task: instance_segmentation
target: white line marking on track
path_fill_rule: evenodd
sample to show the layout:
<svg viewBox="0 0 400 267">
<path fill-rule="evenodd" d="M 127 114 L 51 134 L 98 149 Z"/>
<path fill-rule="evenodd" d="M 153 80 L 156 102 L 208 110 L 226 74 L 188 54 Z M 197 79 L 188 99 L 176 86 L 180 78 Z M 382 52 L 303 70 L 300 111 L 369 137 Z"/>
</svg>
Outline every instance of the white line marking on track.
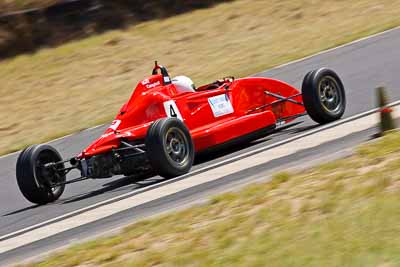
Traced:
<svg viewBox="0 0 400 267">
<path fill-rule="evenodd" d="M 318 128 L 307 132 L 302 134 L 297 135 L 291 138 L 283 140 L 279 142 L 271 144 L 267 146 L 256 149 L 225 160 L 202 168 L 196 170 L 189 174 L 190 175 L 209 169 L 213 168 L 217 166 L 226 164 L 227 162 L 231 162 L 243 157 L 243 158 L 249 155 L 257 153 L 262 150 L 267 150 L 273 147 L 279 146 L 284 143 L 288 143 L 303 137 L 325 129 L 334 127 L 339 124 L 342 124 L 376 112 L 380 109 L 372 109 L 372 110 L 341 120 L 335 122 Z M 34 229 L 53 222 L 58 221 L 63 219 L 74 215 L 94 208 L 134 194 L 137 194 L 143 191 L 146 191 L 155 187 L 158 187 L 164 184 L 173 182 L 173 181 L 181 179 L 181 176 L 176 178 L 172 179 L 152 185 L 148 187 L 138 190 L 134 192 L 130 192 L 111 198 L 89 206 L 73 211 L 49 220 L 43 222 L 0 237 L 0 241 L 14 235 Z M 390 106 L 400 105 L 400 100 L 390 104 Z"/>
<path fill-rule="evenodd" d="M 58 217 L 33 226 L 28 227 L 1 237 L 0 239 L 6 239 L 0 243 L 0 254 L 19 247 L 101 219 L 134 207 L 184 190 L 195 186 L 219 179 L 225 176 L 295 153 L 300 150 L 315 147 L 327 142 L 337 139 L 356 132 L 362 131 L 375 126 L 377 122 L 378 117 L 376 113 L 379 109 L 374 109 L 346 119 L 345 119 L 293 137 L 289 139 L 246 153 L 247 157 L 240 155 L 235 158 L 240 160 L 235 161 L 229 159 L 217 164 L 197 170 L 190 174 L 184 179 L 180 177 L 160 183 L 144 190 L 140 193 L 136 192 L 130 192 Z M 394 117 L 400 117 L 400 112 L 396 111 Z M 396 101 L 390 106 L 399 105 L 400 101 Z M 291 142 L 298 140 L 295 145 Z M 206 169 L 207 171 L 199 173 L 200 171 Z M 97 208 L 101 204 L 105 204 Z"/>
</svg>

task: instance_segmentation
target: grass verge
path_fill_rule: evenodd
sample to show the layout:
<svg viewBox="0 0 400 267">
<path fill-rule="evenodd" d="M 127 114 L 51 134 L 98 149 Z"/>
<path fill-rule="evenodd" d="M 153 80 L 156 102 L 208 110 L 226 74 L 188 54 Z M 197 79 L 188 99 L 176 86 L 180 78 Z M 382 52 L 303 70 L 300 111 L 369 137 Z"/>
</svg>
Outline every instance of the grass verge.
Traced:
<svg viewBox="0 0 400 267">
<path fill-rule="evenodd" d="M 43 7 L 56 3 L 59 0 L 0 0 L 0 13 L 4 13 L 8 12 L 17 11 L 23 9 Z"/>
<path fill-rule="evenodd" d="M 400 235 L 400 139 L 400 132 L 395 132 L 375 142 L 359 147 L 353 156 L 332 162 L 298 173 L 278 173 L 271 182 L 252 184 L 236 192 L 227 193 L 214 197 L 206 204 L 139 222 L 124 229 L 120 234 L 74 246 L 47 259 L 27 266 L 200 266 L 360 266 L 400 266 Z"/>
<path fill-rule="evenodd" d="M 195 11 L 166 19 L 147 22 L 118 31 L 113 31 L 51 49 L 44 49 L 34 54 L 21 56 L 0 62 L 0 155 L 20 149 L 22 144 L 38 143 L 110 120 L 130 95 L 135 84 L 150 73 L 155 58 L 169 68 L 172 75 L 187 75 L 193 78 L 197 84 L 208 82 L 227 75 L 245 76 L 291 60 L 295 59 L 400 25 L 400 2 L 387 0 L 326 1 L 318 0 L 301 0 L 289 1 L 273 0 L 267 1 L 238 0 L 233 2 L 218 5 L 211 8 Z"/>
</svg>

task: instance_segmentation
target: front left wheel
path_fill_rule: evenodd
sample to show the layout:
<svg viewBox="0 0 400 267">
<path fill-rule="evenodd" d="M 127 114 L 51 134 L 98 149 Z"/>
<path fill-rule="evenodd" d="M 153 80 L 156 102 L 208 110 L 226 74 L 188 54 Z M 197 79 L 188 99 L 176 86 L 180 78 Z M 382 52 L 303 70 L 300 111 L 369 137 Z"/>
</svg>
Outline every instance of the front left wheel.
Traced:
<svg viewBox="0 0 400 267">
<path fill-rule="evenodd" d="M 16 166 L 16 174 L 17 182 L 21 192 L 28 201 L 36 204 L 43 205 L 55 201 L 61 196 L 65 189 L 65 185 L 55 185 L 66 181 L 66 177 L 65 175 L 56 170 L 64 168 L 64 163 L 59 163 L 62 159 L 59 153 L 52 147 L 48 145 L 34 145 L 27 148 L 21 152 L 18 158 Z M 58 163 L 52 167 L 47 166 L 54 164 Z"/>
<path fill-rule="evenodd" d="M 164 118 L 156 121 L 149 127 L 145 142 L 146 142 L 147 156 L 154 171 L 166 178 L 170 178 L 182 175 L 188 173 L 192 166 L 194 159 L 194 145 L 189 131 L 185 124 L 178 119 L 174 118 Z"/>
</svg>

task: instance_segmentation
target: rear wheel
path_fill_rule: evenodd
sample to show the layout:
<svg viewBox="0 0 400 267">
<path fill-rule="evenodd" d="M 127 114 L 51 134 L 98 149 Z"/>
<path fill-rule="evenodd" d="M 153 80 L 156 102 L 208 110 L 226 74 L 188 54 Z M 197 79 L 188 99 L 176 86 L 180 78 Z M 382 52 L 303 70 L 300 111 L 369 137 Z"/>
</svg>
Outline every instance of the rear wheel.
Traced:
<svg viewBox="0 0 400 267">
<path fill-rule="evenodd" d="M 57 169 L 64 168 L 64 164 L 57 164 L 57 166 L 52 168 L 45 167 L 45 165 L 62 161 L 60 154 L 52 147 L 48 145 L 35 145 L 29 147 L 22 151 L 18 158 L 16 168 L 16 174 L 17 182 L 21 192 L 27 200 L 33 203 L 43 205 L 57 200 L 62 194 L 66 185 L 52 186 L 58 183 L 66 181 L 66 176 L 56 171 Z"/>
<path fill-rule="evenodd" d="M 192 139 L 188 129 L 179 119 L 173 118 L 164 118 L 158 120 L 151 125 L 146 136 L 146 140 L 147 156 L 153 169 L 160 175 L 167 178 L 170 178 L 182 175 L 189 172 L 192 166 L 194 159 L 194 147 Z"/>
<path fill-rule="evenodd" d="M 323 68 L 309 72 L 304 78 L 302 88 L 302 95 L 304 104 L 308 114 L 315 121 L 321 124 L 328 123 L 340 119 L 344 113 L 346 105 L 346 98 L 343 83 L 335 72 L 326 68 Z"/>
</svg>

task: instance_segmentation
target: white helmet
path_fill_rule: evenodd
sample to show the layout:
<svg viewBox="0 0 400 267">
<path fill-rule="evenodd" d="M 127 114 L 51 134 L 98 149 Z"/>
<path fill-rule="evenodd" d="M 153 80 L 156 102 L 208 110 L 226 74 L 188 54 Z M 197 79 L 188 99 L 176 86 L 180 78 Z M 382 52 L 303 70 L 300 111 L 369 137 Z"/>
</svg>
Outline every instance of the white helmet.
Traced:
<svg viewBox="0 0 400 267">
<path fill-rule="evenodd" d="M 172 79 L 172 82 L 180 92 L 194 92 L 195 90 L 195 86 L 193 82 L 189 77 L 183 76 L 177 76 Z"/>
</svg>

